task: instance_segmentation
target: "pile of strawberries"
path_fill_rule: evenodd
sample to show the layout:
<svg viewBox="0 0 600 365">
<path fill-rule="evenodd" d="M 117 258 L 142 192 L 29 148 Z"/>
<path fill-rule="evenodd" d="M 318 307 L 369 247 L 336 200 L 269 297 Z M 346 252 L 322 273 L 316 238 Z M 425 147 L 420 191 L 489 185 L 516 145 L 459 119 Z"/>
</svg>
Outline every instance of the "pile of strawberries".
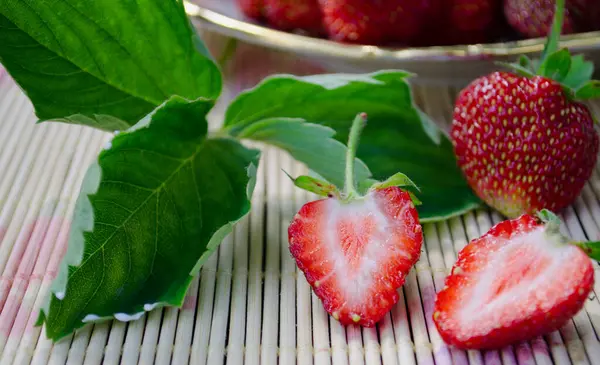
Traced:
<svg viewBox="0 0 600 365">
<path fill-rule="evenodd" d="M 479 43 L 516 38 L 520 36 L 528 38 L 546 36 L 552 21 L 555 0 L 238 0 L 240 7 L 247 16 L 266 23 L 275 28 L 287 31 L 301 30 L 316 36 L 324 36 L 336 41 L 351 43 L 381 45 L 391 44 L 419 46 L 445 45 Z M 563 33 L 574 33 L 600 29 L 600 0 L 567 0 Z"/>
</svg>

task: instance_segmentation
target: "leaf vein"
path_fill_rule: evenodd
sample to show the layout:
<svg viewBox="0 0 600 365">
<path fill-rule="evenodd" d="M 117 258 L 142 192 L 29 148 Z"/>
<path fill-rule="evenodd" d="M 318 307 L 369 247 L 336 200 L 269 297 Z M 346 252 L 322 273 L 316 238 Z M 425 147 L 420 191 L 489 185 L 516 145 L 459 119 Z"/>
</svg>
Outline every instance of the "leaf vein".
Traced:
<svg viewBox="0 0 600 365">
<path fill-rule="evenodd" d="M 141 202 L 139 206 L 135 209 L 133 211 L 109 237 L 100 244 L 98 248 L 94 251 L 78 266 L 68 275 L 70 280 L 74 274 L 78 272 L 79 269 L 86 265 L 89 261 L 99 250 L 103 250 L 106 243 L 112 239 L 115 235 L 117 231 L 127 224 L 132 217 L 146 204 L 154 195 L 158 194 L 173 177 L 187 164 L 198 154 L 202 147 L 203 143 L 200 143 L 199 145 L 189 158 L 184 161 L 174 172 L 169 175 L 161 185 L 154 189 L 142 188 L 152 192 L 145 200 Z M 137 186 L 137 185 L 126 183 L 128 185 Z M 112 180 L 112 182 L 119 182 L 116 180 Z"/>
<path fill-rule="evenodd" d="M 160 156 L 178 161 L 182 161 L 186 159 L 185 158 L 177 157 L 173 156 L 163 153 L 157 151 L 153 151 L 148 149 L 138 148 L 125 148 L 120 150 L 120 151 L 125 152 L 133 152 L 135 151 L 144 153 L 148 153 Z"/>
<path fill-rule="evenodd" d="M 95 202 L 102 202 L 109 203 L 126 211 L 129 213 L 132 213 L 132 211 L 128 208 L 112 200 L 106 199 L 94 199 Z"/>
<path fill-rule="evenodd" d="M 169 97 L 158 85 L 155 79 L 151 77 L 150 73 L 141 66 L 145 63 L 137 61 L 133 56 L 126 47 L 125 47 L 118 41 L 116 37 L 109 32 L 104 28 L 99 25 L 96 21 L 78 9 L 67 1 L 64 2 L 67 4 L 84 18 L 85 18 L 91 23 L 104 33 L 126 54 L 133 60 L 136 60 L 140 70 L 145 74 L 147 78 L 155 87 L 158 92 L 162 95 L 163 99 L 168 99 Z M 95 59 L 90 52 L 91 59 L 96 63 Z M 103 76 L 105 79 L 106 77 L 104 74 Z"/>
</svg>

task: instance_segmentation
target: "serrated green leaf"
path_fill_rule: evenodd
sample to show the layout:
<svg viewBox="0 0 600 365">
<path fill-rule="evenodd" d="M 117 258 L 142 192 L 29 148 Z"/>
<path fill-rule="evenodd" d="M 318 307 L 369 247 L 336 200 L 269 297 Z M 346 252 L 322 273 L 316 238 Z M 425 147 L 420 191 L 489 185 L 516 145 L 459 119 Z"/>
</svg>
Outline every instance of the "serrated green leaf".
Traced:
<svg viewBox="0 0 600 365">
<path fill-rule="evenodd" d="M 110 131 L 124 129 L 134 124 L 174 94 L 193 100 L 200 97 L 215 98 L 220 94 L 221 78 L 219 71 L 189 23 L 181 0 L 97 0 L 93 1 L 75 0 L 17 0 L 0 2 L 0 61 L 29 97 L 39 119 L 81 124 Z"/>
<path fill-rule="evenodd" d="M 181 305 L 193 275 L 238 220 L 248 213 L 259 152 L 247 149 L 233 139 L 207 139 L 206 114 L 212 106 L 212 101 L 200 100 L 190 102 L 175 96 L 128 131 L 115 136 L 109 149 L 103 151 L 88 172 L 78 201 L 70 236 L 68 252 L 52 288 L 51 298 L 40 314 L 40 321 L 45 322 L 48 337 L 56 341 L 89 322 L 115 317 L 120 320 L 136 319 L 156 306 Z"/>
<path fill-rule="evenodd" d="M 562 49 L 558 51 L 551 54 L 544 60 L 539 69 L 539 75 L 547 77 L 560 82 L 566 78 L 569 73 L 571 66 L 571 57 L 570 52 L 566 49 Z"/>
<path fill-rule="evenodd" d="M 411 91 L 407 81 L 408 73 L 401 71 L 382 71 L 377 73 L 356 75 L 340 74 L 320 75 L 307 77 L 279 76 L 266 79 L 254 89 L 244 92 L 232 103 L 227 111 L 225 121 L 228 132 L 235 137 L 242 134 L 247 138 L 254 138 L 252 134 L 243 130 L 266 119 L 281 118 L 299 118 L 311 123 L 327 126 L 336 131 L 335 138 L 342 143 L 346 143 L 351 122 L 358 113 L 366 112 L 368 116 L 368 125 L 363 132 L 358 150 L 358 157 L 367 164 L 375 180 L 383 180 L 400 171 L 410 177 L 422 190 L 420 197 L 424 203 L 419 209 L 420 218 L 425 221 L 443 219 L 463 213 L 480 205 L 480 201 L 470 189 L 456 163 L 452 146 L 447 136 L 438 129 L 437 133 L 432 133 L 432 124 L 424 120 L 413 102 Z M 320 147 L 317 153 L 323 157 L 329 151 Z M 309 143 L 297 137 L 297 143 Z M 439 141 L 435 141 L 434 135 L 439 136 Z M 337 178 L 341 181 L 343 173 Z"/>
<path fill-rule="evenodd" d="M 600 81 L 594 80 L 589 81 L 585 84 L 579 89 L 575 93 L 575 98 L 578 100 L 585 100 L 592 99 L 600 97 Z"/>
<path fill-rule="evenodd" d="M 583 55 L 579 54 L 572 57 L 571 62 L 571 67 L 567 76 L 563 79 L 561 83 L 566 86 L 573 90 L 576 90 L 580 88 L 587 82 L 591 79 L 594 72 L 594 65 L 591 61 L 586 61 Z"/>
<path fill-rule="evenodd" d="M 248 126 L 237 134 L 237 138 L 246 138 L 269 143 L 287 151 L 296 159 L 303 162 L 324 179 L 342 189 L 344 184 L 344 172 L 347 147 L 342 143 L 333 138 L 335 131 L 328 127 L 315 124 L 307 123 L 302 119 L 278 118 L 261 120 Z M 361 181 L 371 176 L 369 169 L 361 160 L 355 159 L 355 180 Z"/>
<path fill-rule="evenodd" d="M 414 182 L 406 175 L 402 173 L 397 173 L 392 176 L 386 180 L 380 183 L 377 183 L 371 186 L 372 189 L 382 189 L 393 186 L 404 187 L 409 186 L 414 188 L 418 191 L 420 190 Z"/>
</svg>

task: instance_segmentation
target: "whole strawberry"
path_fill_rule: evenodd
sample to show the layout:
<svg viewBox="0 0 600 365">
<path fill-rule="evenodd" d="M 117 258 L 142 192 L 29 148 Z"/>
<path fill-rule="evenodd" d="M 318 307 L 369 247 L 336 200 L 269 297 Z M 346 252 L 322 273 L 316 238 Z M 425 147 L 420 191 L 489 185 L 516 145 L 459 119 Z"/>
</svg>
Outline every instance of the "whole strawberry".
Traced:
<svg viewBox="0 0 600 365">
<path fill-rule="evenodd" d="M 555 4 L 555 0 L 505 0 L 504 11 L 507 19 L 510 25 L 522 34 L 528 37 L 542 37 L 549 33 L 552 24 Z M 600 3 L 596 0 L 567 0 L 566 3 L 564 23 L 562 33 L 566 34 L 599 29 L 600 11 Z"/>
<path fill-rule="evenodd" d="M 245 15 L 249 17 L 260 21 L 263 17 L 264 0 L 238 0 L 238 4 L 240 8 Z"/>
<path fill-rule="evenodd" d="M 464 44 L 482 43 L 494 37 L 498 32 L 501 21 L 499 14 L 501 14 L 501 0 L 433 0 L 431 14 L 428 22 L 428 26 L 424 28 L 414 44 L 421 46 L 441 45 Z"/>
<path fill-rule="evenodd" d="M 289 31 L 299 29 L 305 30 L 312 33 L 322 33 L 323 25 L 323 16 L 317 0 L 264 0 L 264 14 L 269 24 L 278 29 Z"/>
<path fill-rule="evenodd" d="M 379 44 L 391 42 L 408 42 L 414 38 L 428 25 L 427 21 L 432 12 L 432 0 L 319 0 L 324 14 L 324 23 L 330 39 L 345 42 L 365 44 Z"/>
<path fill-rule="evenodd" d="M 397 187 L 412 184 L 406 176 L 398 173 L 383 183 L 374 183 L 363 196 L 354 189 L 353 172 L 358 135 L 365 121 L 365 115 L 359 115 L 352 126 L 346 164 L 346 185 L 343 193 L 331 184 L 306 176 L 295 179 L 295 185 L 328 198 L 306 203 L 295 216 L 288 228 L 290 251 L 317 296 L 322 300 L 325 310 L 343 324 L 357 324 L 371 327 L 381 319 L 399 299 L 397 289 L 402 286 L 409 271 L 419 258 L 423 237 L 417 213 L 410 193 Z"/>
<path fill-rule="evenodd" d="M 512 65 L 518 73 L 496 72 L 476 80 L 460 92 L 455 107 L 451 132 L 451 137 L 458 162 L 470 185 L 481 199 L 509 217 L 514 217 L 524 213 L 532 213 L 544 208 L 557 211 L 572 203 L 592 174 L 597 158 L 599 139 L 594 127 L 594 118 L 586 106 L 578 101 L 600 95 L 598 83 L 589 79 L 594 67 L 580 56 L 571 57 L 566 48 L 557 52 L 559 25 L 551 35 L 542 60 L 534 62 L 522 57 L 519 65 Z M 561 12 L 557 12 L 557 22 L 561 23 Z"/>
<path fill-rule="evenodd" d="M 483 236 L 472 241 L 461 250 L 443 289 L 438 293 L 434 308 L 433 318 L 440 334 L 446 343 L 465 349 L 496 349 L 551 332 L 561 327 L 583 308 L 585 302 L 594 287 L 594 270 L 588 254 L 598 260 L 599 243 L 573 242 L 560 234 L 560 220 L 549 211 L 541 211 L 539 220 L 529 215 L 524 215 L 516 219 L 499 223 Z"/>
</svg>

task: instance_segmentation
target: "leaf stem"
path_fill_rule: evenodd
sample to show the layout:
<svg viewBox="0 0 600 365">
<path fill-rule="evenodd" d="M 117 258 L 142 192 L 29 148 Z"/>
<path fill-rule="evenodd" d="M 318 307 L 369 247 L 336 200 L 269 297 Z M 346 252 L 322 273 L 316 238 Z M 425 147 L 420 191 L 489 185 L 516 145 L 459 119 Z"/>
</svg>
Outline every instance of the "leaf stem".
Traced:
<svg viewBox="0 0 600 365">
<path fill-rule="evenodd" d="M 367 121 L 367 113 L 359 113 L 353 121 L 350 131 L 347 149 L 345 175 L 345 186 L 344 191 L 347 199 L 359 195 L 356 189 L 354 179 L 354 170 L 356 153 L 360 138 L 360 135 Z"/>
</svg>

